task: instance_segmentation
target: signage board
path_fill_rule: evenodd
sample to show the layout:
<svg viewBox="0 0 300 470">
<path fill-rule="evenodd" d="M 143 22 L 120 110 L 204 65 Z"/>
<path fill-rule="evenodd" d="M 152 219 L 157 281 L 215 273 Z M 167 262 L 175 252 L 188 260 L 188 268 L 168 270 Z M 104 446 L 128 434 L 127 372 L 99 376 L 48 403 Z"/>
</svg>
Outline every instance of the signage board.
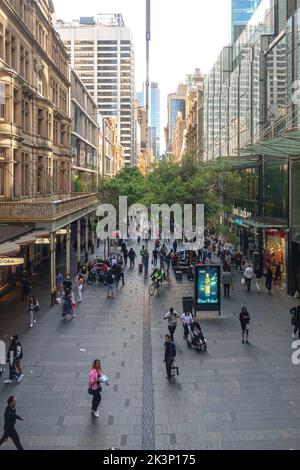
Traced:
<svg viewBox="0 0 300 470">
<path fill-rule="evenodd" d="M 220 311 L 221 307 L 221 267 L 218 265 L 196 265 L 195 268 L 195 306 L 198 311 Z"/>
<path fill-rule="evenodd" d="M 37 240 L 36 238 L 35 244 L 38 245 L 48 245 L 50 244 L 50 240 L 47 238 L 38 238 Z"/>
<path fill-rule="evenodd" d="M 24 258 L 6 258 L 2 257 L 4 258 L 0 258 L 0 267 L 7 266 L 14 266 L 23 265 L 24 263 Z"/>
</svg>

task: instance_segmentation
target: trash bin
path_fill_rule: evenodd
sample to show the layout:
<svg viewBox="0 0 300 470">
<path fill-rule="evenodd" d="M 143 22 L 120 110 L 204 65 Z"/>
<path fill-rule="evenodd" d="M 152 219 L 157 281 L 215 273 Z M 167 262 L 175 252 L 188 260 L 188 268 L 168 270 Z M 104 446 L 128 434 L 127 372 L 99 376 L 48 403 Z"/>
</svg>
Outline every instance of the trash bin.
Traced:
<svg viewBox="0 0 300 470">
<path fill-rule="evenodd" d="M 190 312 L 189 313 L 193 314 L 194 298 L 192 297 L 183 297 L 182 299 L 183 307 L 183 311 L 186 313 Z"/>
</svg>

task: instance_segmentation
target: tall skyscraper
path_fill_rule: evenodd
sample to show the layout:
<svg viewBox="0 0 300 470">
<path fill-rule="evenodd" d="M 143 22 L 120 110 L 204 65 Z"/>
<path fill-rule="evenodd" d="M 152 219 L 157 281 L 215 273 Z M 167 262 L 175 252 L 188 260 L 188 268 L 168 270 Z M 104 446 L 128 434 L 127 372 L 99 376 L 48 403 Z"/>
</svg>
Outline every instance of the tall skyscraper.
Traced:
<svg viewBox="0 0 300 470">
<path fill-rule="evenodd" d="M 149 147 L 153 149 L 153 154 L 157 160 L 160 156 L 160 90 L 157 82 L 151 82 L 150 87 L 149 117 L 148 136 L 148 143 Z M 140 107 L 145 105 L 145 85 L 144 87 L 144 91 L 136 93 L 137 100 Z"/>
<path fill-rule="evenodd" d="M 178 87 L 177 92 L 168 95 L 168 129 L 167 133 L 168 137 L 167 146 L 167 152 L 172 152 L 173 148 L 174 131 L 177 117 L 178 113 L 182 113 L 182 119 L 185 120 L 186 116 L 186 96 L 188 89 L 188 84 L 184 84 L 180 83 Z"/>
<path fill-rule="evenodd" d="M 134 105 L 135 91 L 134 68 L 134 53 L 131 32 L 125 25 L 121 14 L 99 14 L 96 18 L 90 17 L 84 17 L 70 23 L 66 23 L 60 20 L 56 24 L 56 29 L 60 35 L 67 49 L 70 59 L 71 65 L 76 71 L 97 104 L 100 112 L 106 118 L 117 117 L 119 127 L 120 143 L 125 149 L 125 165 L 134 164 Z"/>
<path fill-rule="evenodd" d="M 239 36 L 257 8 L 261 2 L 261 0 L 231 0 L 232 4 L 232 43 L 234 43 Z"/>
</svg>

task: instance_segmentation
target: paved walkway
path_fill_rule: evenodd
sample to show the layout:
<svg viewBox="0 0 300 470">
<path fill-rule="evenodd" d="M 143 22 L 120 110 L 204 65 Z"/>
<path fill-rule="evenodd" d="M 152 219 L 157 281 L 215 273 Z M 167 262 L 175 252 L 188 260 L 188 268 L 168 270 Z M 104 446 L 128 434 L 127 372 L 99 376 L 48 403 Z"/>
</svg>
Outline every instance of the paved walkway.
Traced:
<svg viewBox="0 0 300 470">
<path fill-rule="evenodd" d="M 136 269 L 126 273 L 125 286 L 119 288 L 114 301 L 107 301 L 105 288 L 98 286 L 87 287 L 84 292 L 84 301 L 78 310 L 79 317 L 66 324 L 61 321 L 61 306 L 49 307 L 48 280 L 46 276 L 40 279 L 36 292 L 41 301 L 41 310 L 37 326 L 29 330 L 25 303 L 16 301 L 0 310 L 0 337 L 6 339 L 12 334 L 19 333 L 24 349 L 24 378 L 21 384 L 5 385 L 0 383 L 0 412 L 2 416 L 8 394 L 16 394 L 18 413 L 25 417 L 24 422 L 16 422 L 24 449 L 107 449 L 114 446 L 123 449 L 300 449 L 300 367 L 291 364 L 291 331 L 289 309 L 295 302 L 277 289 L 272 297 L 245 292 L 240 285 L 240 274 L 234 274 L 236 287 L 231 300 L 223 301 L 223 318 L 201 321 L 208 344 L 208 354 L 201 354 L 188 350 L 182 336 L 181 324 L 176 331 L 177 358 L 180 374 L 172 384 L 168 383 L 163 361 L 163 335 L 168 332 L 163 316 L 171 305 L 181 314 L 181 298 L 192 294 L 193 284 L 185 280 L 181 283 L 171 277 L 169 286 L 165 285 L 160 294 L 149 300 L 147 292 L 149 281 L 139 274 Z M 97 356 L 102 360 L 105 373 L 110 377 L 110 386 L 103 389 L 99 421 L 90 415 L 91 397 L 87 394 L 88 376 L 91 363 Z M 242 345 L 238 315 L 242 304 L 247 304 L 251 317 L 251 345 Z M 14 448 L 11 444 L 5 444 L 1 450 Z"/>
</svg>

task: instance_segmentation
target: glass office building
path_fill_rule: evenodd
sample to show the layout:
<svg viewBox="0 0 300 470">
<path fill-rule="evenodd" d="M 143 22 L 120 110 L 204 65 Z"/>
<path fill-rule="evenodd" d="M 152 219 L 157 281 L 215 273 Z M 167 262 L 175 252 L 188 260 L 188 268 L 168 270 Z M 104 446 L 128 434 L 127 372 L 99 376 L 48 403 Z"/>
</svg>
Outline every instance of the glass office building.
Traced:
<svg viewBox="0 0 300 470">
<path fill-rule="evenodd" d="M 254 12 L 261 2 L 261 0 L 232 0 L 232 43 L 234 43 L 245 27 L 252 16 Z"/>
</svg>

